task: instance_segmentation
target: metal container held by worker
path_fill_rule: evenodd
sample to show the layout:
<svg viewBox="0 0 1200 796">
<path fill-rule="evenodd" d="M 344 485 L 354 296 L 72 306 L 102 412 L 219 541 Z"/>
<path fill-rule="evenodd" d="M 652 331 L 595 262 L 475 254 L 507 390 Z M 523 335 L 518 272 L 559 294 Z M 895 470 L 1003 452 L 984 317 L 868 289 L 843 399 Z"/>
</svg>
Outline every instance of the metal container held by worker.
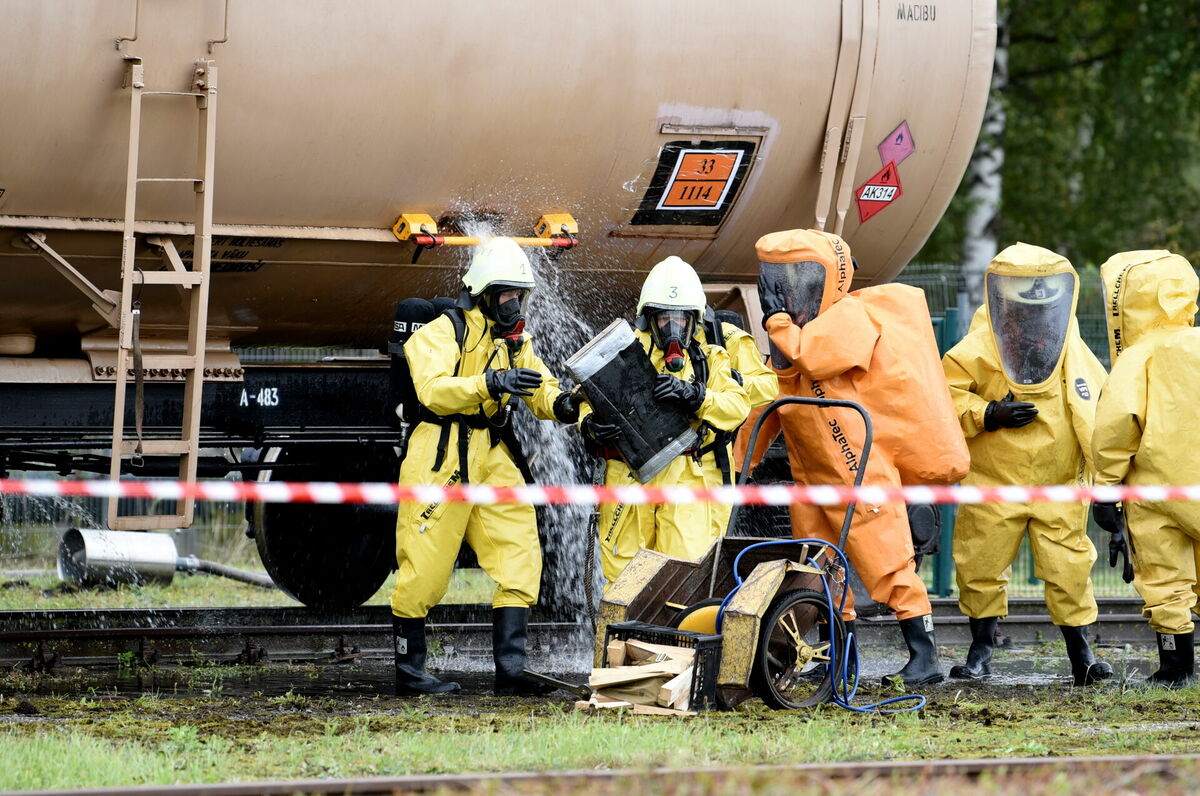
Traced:
<svg viewBox="0 0 1200 796">
<path fill-rule="evenodd" d="M 622 319 L 617 319 L 564 363 L 572 376 L 579 382 L 599 420 L 620 426 L 621 435 L 616 447 L 641 483 L 646 483 L 698 440 L 684 413 L 653 400 L 652 393 L 657 373 L 628 323 Z"/>
<path fill-rule="evenodd" d="M 70 528 L 61 536 L 58 549 L 57 567 L 60 578 L 81 586 L 113 586 L 124 584 L 170 583 L 176 570 L 178 557 L 174 540 L 170 535 L 158 533 L 128 532 Z"/>
</svg>

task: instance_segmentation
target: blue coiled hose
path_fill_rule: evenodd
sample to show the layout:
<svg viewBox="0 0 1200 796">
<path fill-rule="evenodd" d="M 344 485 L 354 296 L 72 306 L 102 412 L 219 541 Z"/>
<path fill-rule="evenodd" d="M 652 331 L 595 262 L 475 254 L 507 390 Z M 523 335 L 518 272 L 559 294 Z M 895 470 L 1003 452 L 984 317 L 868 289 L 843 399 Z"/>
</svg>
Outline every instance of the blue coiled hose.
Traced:
<svg viewBox="0 0 1200 796">
<path fill-rule="evenodd" d="M 828 670 L 833 686 L 833 702 L 840 707 L 855 712 L 899 713 L 919 710 L 927 704 L 926 696 L 916 694 L 907 694 L 860 706 L 852 704 L 858 689 L 858 665 L 857 644 L 853 633 L 846 633 L 845 650 L 838 650 L 835 641 L 834 624 L 844 608 L 846 597 L 846 590 L 842 594 L 840 603 L 835 611 L 832 595 L 827 578 L 822 576 L 821 581 L 825 593 L 830 627 L 830 658 Z M 739 552 L 732 563 L 735 586 L 723 600 L 718 611 L 716 626 L 719 633 L 723 624 L 723 618 L 727 605 L 744 583 L 739 570 L 740 560 L 748 551 L 769 546 L 808 544 L 820 545 L 834 551 L 840 559 L 845 571 L 849 573 L 849 563 L 845 553 L 837 546 L 822 539 L 792 539 L 756 543 L 749 545 Z M 916 704 L 900 708 L 890 708 L 886 706 L 910 701 Z M 822 569 L 811 557 L 806 561 L 816 569 Z"/>
</svg>

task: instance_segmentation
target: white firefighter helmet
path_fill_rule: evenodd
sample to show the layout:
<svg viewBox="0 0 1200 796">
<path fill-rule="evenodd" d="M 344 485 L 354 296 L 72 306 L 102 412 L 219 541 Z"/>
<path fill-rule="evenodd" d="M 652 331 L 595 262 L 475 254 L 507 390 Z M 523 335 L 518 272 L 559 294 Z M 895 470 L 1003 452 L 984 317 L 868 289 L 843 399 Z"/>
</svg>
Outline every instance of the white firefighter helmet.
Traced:
<svg viewBox="0 0 1200 796">
<path fill-rule="evenodd" d="M 531 264 L 528 257 L 518 244 L 510 238 L 496 237 L 487 240 L 476 248 L 467 272 L 462 277 L 463 284 L 472 297 L 478 297 L 490 286 L 518 288 L 532 290 L 535 286 Z"/>
<path fill-rule="evenodd" d="M 670 256 L 655 265 L 646 278 L 643 284 L 636 311 L 640 316 L 646 308 L 669 309 L 678 309 L 694 311 L 699 318 L 706 306 L 706 297 L 698 276 L 691 265 L 677 256 Z"/>
</svg>

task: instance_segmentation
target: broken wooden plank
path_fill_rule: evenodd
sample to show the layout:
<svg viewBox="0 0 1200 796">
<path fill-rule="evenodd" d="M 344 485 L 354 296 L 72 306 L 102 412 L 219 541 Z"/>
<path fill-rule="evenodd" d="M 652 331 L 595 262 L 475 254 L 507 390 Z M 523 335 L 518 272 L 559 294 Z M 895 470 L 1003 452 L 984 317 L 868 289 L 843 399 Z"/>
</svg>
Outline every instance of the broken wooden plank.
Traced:
<svg viewBox="0 0 1200 796">
<path fill-rule="evenodd" d="M 633 682 L 626 683 L 604 689 L 600 695 L 610 698 L 622 700 L 636 704 L 652 705 L 656 703 L 659 691 L 664 684 L 670 679 L 670 675 L 660 675 Z"/>
<path fill-rule="evenodd" d="M 678 675 L 665 683 L 658 694 L 657 703 L 665 707 L 686 710 L 689 705 L 694 669 L 689 667 Z"/>
<path fill-rule="evenodd" d="M 623 666 L 627 663 L 627 658 L 626 645 L 624 641 L 618 639 L 614 639 L 607 644 L 607 667 L 611 668 Z"/>
<path fill-rule="evenodd" d="M 635 639 L 629 639 L 625 641 L 627 656 L 636 660 L 640 660 L 655 657 L 659 655 L 664 655 L 668 658 L 673 659 L 694 660 L 695 654 L 695 649 L 675 646 L 656 644 Z"/>
<path fill-rule="evenodd" d="M 687 661 L 673 659 L 669 659 L 664 661 L 637 666 L 629 666 L 602 668 L 593 669 L 589 678 L 588 685 L 594 688 L 602 688 L 665 674 L 668 679 L 680 673 L 691 664 Z"/>
<path fill-rule="evenodd" d="M 643 715 L 672 716 L 689 717 L 698 715 L 695 711 L 673 709 L 652 705 L 634 704 L 631 711 L 636 714 Z"/>
</svg>

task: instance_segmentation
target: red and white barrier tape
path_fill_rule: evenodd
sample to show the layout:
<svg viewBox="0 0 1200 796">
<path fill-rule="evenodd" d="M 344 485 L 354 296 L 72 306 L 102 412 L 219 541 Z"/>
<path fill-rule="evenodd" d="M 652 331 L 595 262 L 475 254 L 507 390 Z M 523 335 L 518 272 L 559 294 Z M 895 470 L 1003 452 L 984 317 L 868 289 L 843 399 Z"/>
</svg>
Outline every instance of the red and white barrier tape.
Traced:
<svg viewBox="0 0 1200 796">
<path fill-rule="evenodd" d="M 191 497 L 202 501 L 330 504 L 465 503 L 480 504 L 588 505 L 622 503 L 631 504 L 674 504 L 710 502 L 732 505 L 845 505 L 852 500 L 874 505 L 896 501 L 916 504 L 1036 503 L 1043 502 L 1200 501 L 1200 486 L 954 486 L 950 487 L 804 486 L 777 485 L 698 488 L 682 486 L 660 487 L 632 486 L 611 487 L 586 485 L 497 487 L 479 484 L 447 486 L 408 486 L 389 483 L 271 482 L 210 480 L 191 483 L 161 480 L 66 480 L 46 479 L 0 479 L 0 494 L 43 496 L 74 496 L 144 498 L 171 500 Z"/>
</svg>

